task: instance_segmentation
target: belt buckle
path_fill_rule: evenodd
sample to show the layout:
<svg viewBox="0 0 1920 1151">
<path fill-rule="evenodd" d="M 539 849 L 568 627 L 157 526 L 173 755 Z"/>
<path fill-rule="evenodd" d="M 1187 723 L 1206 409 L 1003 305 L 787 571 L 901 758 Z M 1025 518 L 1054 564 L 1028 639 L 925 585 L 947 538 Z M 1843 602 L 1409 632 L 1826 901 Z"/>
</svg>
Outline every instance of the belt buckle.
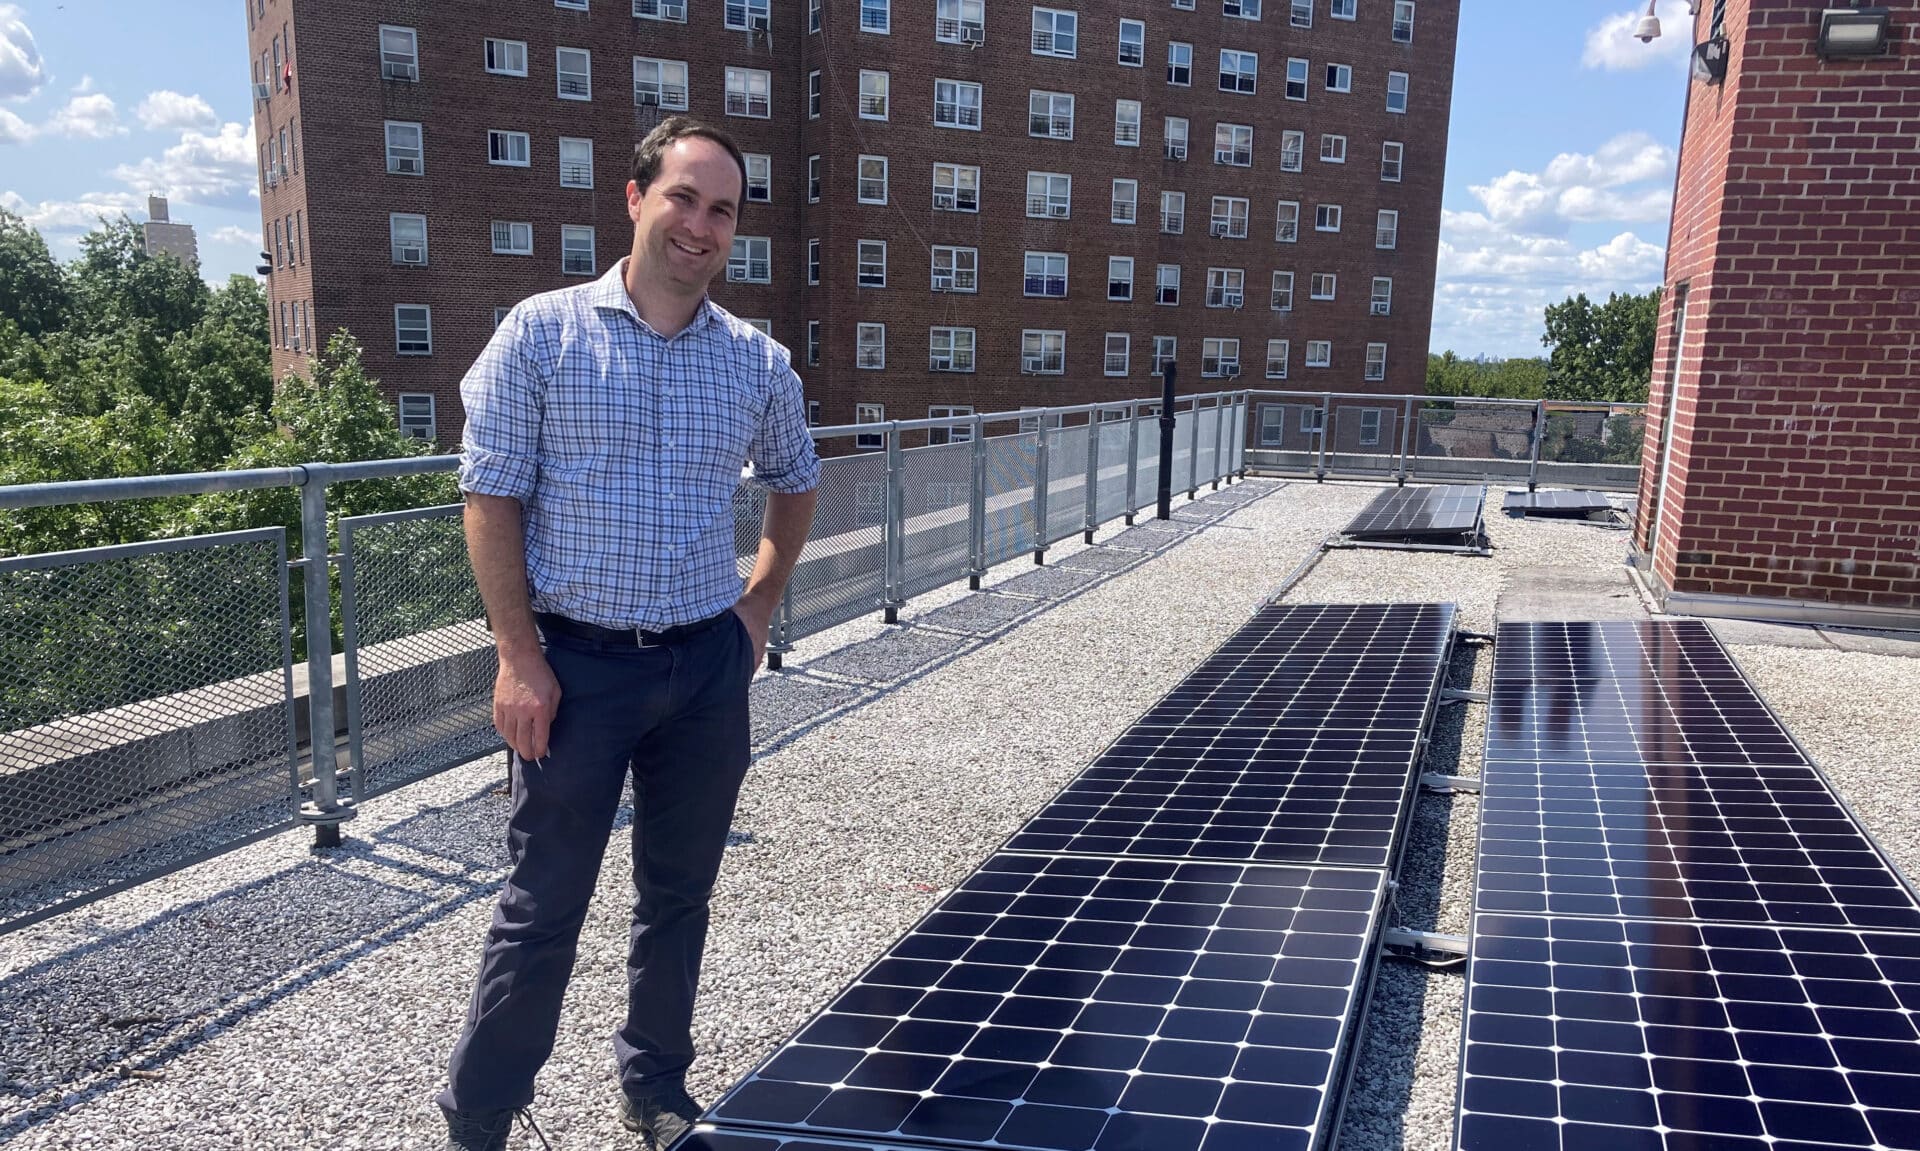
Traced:
<svg viewBox="0 0 1920 1151">
<path fill-rule="evenodd" d="M 645 649 L 660 646 L 656 634 L 649 632 L 636 624 L 633 629 L 636 641 L 636 646 L 641 649 Z"/>
</svg>

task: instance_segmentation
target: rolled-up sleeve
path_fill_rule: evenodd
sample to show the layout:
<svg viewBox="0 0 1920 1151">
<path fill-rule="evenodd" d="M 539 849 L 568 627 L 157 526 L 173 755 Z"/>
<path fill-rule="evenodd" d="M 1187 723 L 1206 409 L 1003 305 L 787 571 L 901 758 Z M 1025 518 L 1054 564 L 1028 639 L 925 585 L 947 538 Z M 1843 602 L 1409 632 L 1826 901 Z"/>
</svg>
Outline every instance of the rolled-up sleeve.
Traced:
<svg viewBox="0 0 1920 1151">
<path fill-rule="evenodd" d="M 533 344 L 533 330 L 517 307 L 501 323 L 459 385 L 466 417 L 458 479 L 462 492 L 513 498 L 525 503 L 534 489 L 537 472 L 536 455 L 540 432 L 542 376 Z"/>
<path fill-rule="evenodd" d="M 819 482 L 820 463 L 806 420 L 802 384 L 785 357 L 774 355 L 770 363 L 770 394 L 763 418 L 749 448 L 755 479 L 777 493 L 795 494 L 813 490 Z"/>
</svg>

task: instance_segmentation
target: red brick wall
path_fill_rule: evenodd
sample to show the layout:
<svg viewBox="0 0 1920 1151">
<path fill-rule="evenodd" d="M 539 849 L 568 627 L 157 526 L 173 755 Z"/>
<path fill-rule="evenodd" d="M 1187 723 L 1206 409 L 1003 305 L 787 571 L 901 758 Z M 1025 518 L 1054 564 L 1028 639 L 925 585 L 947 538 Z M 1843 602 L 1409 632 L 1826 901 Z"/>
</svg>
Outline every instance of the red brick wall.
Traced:
<svg viewBox="0 0 1920 1151">
<path fill-rule="evenodd" d="M 1821 7 L 1788 0 L 1730 0 L 1725 20 L 1733 58 L 1724 87 L 1692 84 L 1678 179 L 1643 472 L 1638 540 L 1648 546 L 1665 421 L 1672 412 L 1674 428 L 1652 551 L 1653 572 L 1670 591 L 1822 601 L 1899 609 L 1920 608 L 1920 241 L 1920 56 L 1906 39 L 1920 27 L 1920 0 L 1892 0 L 1895 48 L 1887 58 L 1821 61 L 1814 50 Z M 1677 397 L 1668 395 L 1673 299 L 1687 287 L 1688 311 Z M 1711 5 L 1702 5 L 1698 38 L 1705 38 Z"/>
</svg>

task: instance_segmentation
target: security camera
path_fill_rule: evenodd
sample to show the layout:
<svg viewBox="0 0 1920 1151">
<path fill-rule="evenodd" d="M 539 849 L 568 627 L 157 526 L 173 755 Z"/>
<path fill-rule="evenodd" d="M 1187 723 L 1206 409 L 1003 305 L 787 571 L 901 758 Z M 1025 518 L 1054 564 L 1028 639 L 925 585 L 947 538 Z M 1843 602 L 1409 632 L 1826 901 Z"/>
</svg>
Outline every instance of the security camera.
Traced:
<svg viewBox="0 0 1920 1151">
<path fill-rule="evenodd" d="M 1633 34 L 1638 39 L 1644 43 L 1648 43 L 1661 35 L 1661 24 L 1655 13 L 1656 0 L 1650 0 L 1647 15 L 1640 20 Z"/>
</svg>

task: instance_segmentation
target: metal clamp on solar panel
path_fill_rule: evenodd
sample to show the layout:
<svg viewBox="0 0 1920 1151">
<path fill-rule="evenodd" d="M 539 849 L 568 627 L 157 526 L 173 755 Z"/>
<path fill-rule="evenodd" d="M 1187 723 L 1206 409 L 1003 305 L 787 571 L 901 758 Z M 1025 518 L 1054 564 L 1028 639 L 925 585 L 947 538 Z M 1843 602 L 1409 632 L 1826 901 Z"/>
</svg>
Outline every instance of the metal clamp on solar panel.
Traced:
<svg viewBox="0 0 1920 1151">
<path fill-rule="evenodd" d="M 1375 548 L 1397 550 L 1433 551 L 1486 556 L 1492 547 L 1485 533 L 1482 515 L 1486 487 L 1473 485 L 1400 486 L 1381 491 L 1342 531 L 1341 539 L 1323 544 L 1327 548 Z"/>
</svg>

